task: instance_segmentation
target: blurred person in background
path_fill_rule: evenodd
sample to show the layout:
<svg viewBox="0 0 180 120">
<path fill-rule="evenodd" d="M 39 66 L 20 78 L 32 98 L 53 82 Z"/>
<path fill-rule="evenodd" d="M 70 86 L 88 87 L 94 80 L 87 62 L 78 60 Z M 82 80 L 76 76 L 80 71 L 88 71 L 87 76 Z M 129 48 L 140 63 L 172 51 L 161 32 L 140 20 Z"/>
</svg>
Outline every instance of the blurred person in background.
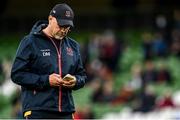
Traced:
<svg viewBox="0 0 180 120">
<path fill-rule="evenodd" d="M 172 36 L 171 34 L 172 38 L 172 43 L 170 47 L 171 53 L 173 55 L 179 58 L 180 56 L 180 30 L 178 29 L 173 29 L 172 32 Z"/>
<path fill-rule="evenodd" d="M 142 39 L 143 43 L 142 41 L 142 47 L 144 56 L 144 60 L 152 59 L 153 58 L 152 43 L 152 35 L 148 32 L 142 33 L 142 37 L 141 35 Z"/>
<path fill-rule="evenodd" d="M 99 46 L 99 60 L 106 66 L 107 66 L 108 73 L 111 74 L 117 70 L 118 66 L 118 62 L 119 58 L 121 55 L 121 47 L 122 47 L 120 43 L 112 30 L 106 30 L 104 34 L 102 35 L 102 39 Z"/>
<path fill-rule="evenodd" d="M 142 72 L 142 89 L 144 89 L 147 85 L 152 84 L 156 82 L 157 82 L 157 71 L 155 67 L 154 62 L 152 60 L 149 60 L 145 61 L 144 65 L 145 67 L 143 71 Z"/>
<path fill-rule="evenodd" d="M 157 109 L 171 108 L 175 108 L 176 106 L 174 102 L 172 97 L 173 95 L 172 91 L 169 89 L 165 91 L 163 95 L 159 97 L 156 101 L 156 105 Z"/>
<path fill-rule="evenodd" d="M 142 75 L 141 77 L 142 71 L 142 66 L 138 63 L 134 63 L 136 64 L 132 65 L 131 70 L 131 79 L 128 84 L 129 88 L 134 91 L 139 90 L 142 86 Z"/>
<path fill-rule="evenodd" d="M 174 40 L 171 46 L 171 51 L 172 55 L 174 55 L 178 57 L 179 59 L 180 55 L 180 39 L 176 40 Z"/>
<path fill-rule="evenodd" d="M 85 119 L 94 119 L 95 117 L 94 112 L 91 105 L 84 105 L 86 106 L 82 106 L 84 107 L 82 108 L 77 109 L 77 111 L 74 115 L 74 119 L 76 120 Z"/>
<path fill-rule="evenodd" d="M 97 83 L 99 82 L 96 83 L 100 85 L 96 85 L 96 89 L 94 86 L 95 89 L 92 95 L 92 102 L 97 103 L 102 103 L 100 104 L 105 103 L 111 103 L 116 97 L 115 92 L 113 90 L 113 84 L 112 86 L 113 82 L 111 81 L 100 81 L 100 83 Z"/>
<path fill-rule="evenodd" d="M 157 83 L 166 83 L 168 85 L 172 85 L 173 83 L 172 79 L 173 80 L 172 78 L 171 71 L 170 71 L 165 63 L 161 62 L 159 65 L 159 68 L 157 74 Z"/>
<path fill-rule="evenodd" d="M 156 100 L 157 96 L 154 90 L 154 87 L 152 85 L 148 85 L 144 88 L 146 89 L 141 93 L 139 93 L 136 97 L 135 101 L 133 105 L 133 112 L 139 112 L 137 111 L 141 112 L 145 112 L 143 113 L 149 112 L 155 109 L 156 105 Z"/>
<path fill-rule="evenodd" d="M 0 87 L 3 82 L 3 68 L 1 60 L 0 61 Z"/>
<path fill-rule="evenodd" d="M 20 89 L 18 88 L 14 91 L 16 91 L 14 96 L 13 97 L 11 101 L 12 106 L 14 106 L 11 112 L 11 117 L 17 119 L 21 119 L 22 117 L 22 111 L 21 113 L 22 110 L 20 96 Z"/>
<path fill-rule="evenodd" d="M 22 90 L 22 105 L 23 117 L 27 119 L 35 118 L 38 119 L 58 118 L 61 119 L 73 119 L 73 114 L 75 111 L 74 103 L 72 95 L 72 90 L 76 90 L 82 88 L 85 83 L 87 78 L 82 63 L 80 52 L 80 47 L 78 43 L 74 40 L 66 36 L 73 26 L 73 21 L 74 15 L 73 10 L 68 5 L 63 3 L 55 5 L 51 11 L 48 17 L 48 21 L 38 21 L 33 27 L 29 35 L 25 36 L 22 40 L 19 47 L 12 67 L 11 74 L 12 81 L 21 86 Z"/>
<path fill-rule="evenodd" d="M 96 77 L 98 75 L 96 75 L 100 69 L 99 68 L 101 67 L 101 63 L 98 58 L 99 52 L 99 46 L 101 38 L 102 37 L 98 34 L 94 34 L 89 38 L 86 49 L 87 53 L 86 52 L 87 56 L 87 60 L 85 64 L 87 76 L 88 76 L 87 83 L 89 83 L 93 81 Z"/>
<path fill-rule="evenodd" d="M 166 57 L 167 55 L 167 49 L 168 51 L 167 46 L 165 42 L 165 38 L 164 40 L 162 33 L 158 32 L 156 32 L 154 36 L 155 36 L 152 43 L 152 50 L 155 57 Z"/>
<path fill-rule="evenodd" d="M 123 86 L 119 91 L 117 96 L 113 101 L 113 103 L 114 105 L 122 103 L 126 103 L 133 100 L 133 99 L 138 91 L 139 90 L 140 90 L 142 86 L 142 82 L 141 84 L 142 80 L 141 75 L 142 69 L 141 65 L 138 63 L 134 63 L 136 64 L 132 65 L 131 70 L 131 79 L 125 84 Z"/>
</svg>

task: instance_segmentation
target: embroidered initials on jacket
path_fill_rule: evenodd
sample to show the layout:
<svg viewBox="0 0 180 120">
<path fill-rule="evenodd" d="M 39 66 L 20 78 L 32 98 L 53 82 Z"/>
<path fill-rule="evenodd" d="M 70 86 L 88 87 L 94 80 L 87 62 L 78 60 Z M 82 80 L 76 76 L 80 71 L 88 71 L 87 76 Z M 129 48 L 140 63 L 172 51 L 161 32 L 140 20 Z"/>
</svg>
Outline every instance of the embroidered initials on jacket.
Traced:
<svg viewBox="0 0 180 120">
<path fill-rule="evenodd" d="M 44 49 L 39 51 L 43 52 L 42 53 L 42 56 L 50 56 L 50 49 Z"/>
</svg>

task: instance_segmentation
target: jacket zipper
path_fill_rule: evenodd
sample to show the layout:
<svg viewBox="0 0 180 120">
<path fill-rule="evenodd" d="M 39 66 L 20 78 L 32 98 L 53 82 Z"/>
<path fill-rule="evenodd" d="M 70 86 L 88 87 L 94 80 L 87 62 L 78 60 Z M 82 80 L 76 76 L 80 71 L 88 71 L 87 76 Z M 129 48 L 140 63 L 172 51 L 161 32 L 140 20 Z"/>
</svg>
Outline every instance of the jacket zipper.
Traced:
<svg viewBox="0 0 180 120">
<path fill-rule="evenodd" d="M 62 70 L 61 57 L 61 47 L 62 41 L 60 41 L 59 52 L 58 62 L 59 60 L 58 64 L 59 62 L 59 74 L 61 78 L 62 76 Z M 59 86 L 59 110 L 61 113 L 62 109 L 62 93 L 61 86 Z"/>
<path fill-rule="evenodd" d="M 62 41 L 60 41 L 60 46 L 58 51 L 58 47 L 57 49 L 56 45 L 52 39 L 52 38 L 49 37 L 51 41 L 55 47 L 57 52 L 58 57 L 58 61 L 59 73 L 60 77 L 62 77 L 61 63 L 61 45 Z M 59 88 L 59 100 L 58 101 L 59 105 L 59 109 L 58 107 L 60 113 L 62 110 L 62 105 L 61 107 L 62 103 L 62 94 L 61 85 Z"/>
</svg>

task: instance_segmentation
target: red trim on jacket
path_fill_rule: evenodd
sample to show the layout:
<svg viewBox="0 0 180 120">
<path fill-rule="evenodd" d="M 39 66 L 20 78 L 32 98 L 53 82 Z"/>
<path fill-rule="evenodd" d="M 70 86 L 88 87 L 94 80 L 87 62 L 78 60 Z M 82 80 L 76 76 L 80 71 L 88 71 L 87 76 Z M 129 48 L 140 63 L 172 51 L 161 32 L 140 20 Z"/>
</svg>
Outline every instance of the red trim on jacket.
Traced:
<svg viewBox="0 0 180 120">
<path fill-rule="evenodd" d="M 55 47 L 57 52 L 58 58 L 58 62 L 59 74 L 61 78 L 62 76 L 62 70 L 61 67 L 62 69 L 61 62 L 61 46 L 62 40 L 60 43 L 59 51 L 56 45 L 51 37 L 47 36 L 51 41 Z M 59 106 L 59 112 L 63 111 L 62 110 L 62 93 L 61 86 L 59 86 L 59 102 L 58 100 Z"/>
</svg>

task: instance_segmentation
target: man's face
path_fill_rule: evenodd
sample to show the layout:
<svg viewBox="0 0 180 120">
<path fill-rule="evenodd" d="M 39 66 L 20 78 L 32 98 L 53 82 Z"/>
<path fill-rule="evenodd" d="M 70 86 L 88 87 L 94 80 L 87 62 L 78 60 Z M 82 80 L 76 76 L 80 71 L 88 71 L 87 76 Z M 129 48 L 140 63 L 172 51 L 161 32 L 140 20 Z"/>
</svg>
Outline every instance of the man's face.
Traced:
<svg viewBox="0 0 180 120">
<path fill-rule="evenodd" d="M 52 31 L 52 35 L 51 33 L 52 37 L 54 37 L 56 39 L 61 40 L 67 35 L 70 30 L 70 26 L 59 26 L 57 22 L 56 18 L 52 17 L 54 18 L 51 20 Z"/>
</svg>

